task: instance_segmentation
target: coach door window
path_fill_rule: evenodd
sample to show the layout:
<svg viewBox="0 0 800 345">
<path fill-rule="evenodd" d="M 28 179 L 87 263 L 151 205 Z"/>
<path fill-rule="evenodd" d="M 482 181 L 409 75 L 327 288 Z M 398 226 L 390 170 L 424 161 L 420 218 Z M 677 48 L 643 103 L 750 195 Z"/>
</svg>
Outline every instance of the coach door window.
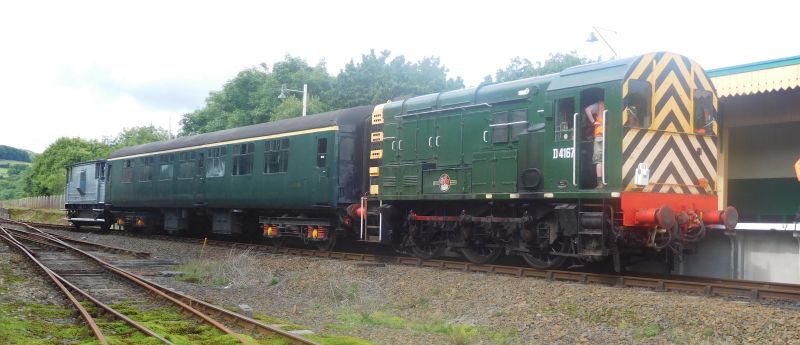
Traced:
<svg viewBox="0 0 800 345">
<path fill-rule="evenodd" d="M 713 104 L 713 96 L 711 92 L 703 90 L 696 90 L 694 97 L 694 109 L 693 113 L 694 130 L 695 134 L 706 135 L 716 135 L 714 130 L 716 119 L 716 111 Z"/>
<path fill-rule="evenodd" d="M 317 167 L 325 167 L 326 165 L 327 151 L 327 138 L 320 138 L 319 140 L 318 138 L 317 160 Z"/>
<path fill-rule="evenodd" d="M 573 98 L 563 98 L 558 101 L 556 109 L 555 124 L 555 141 L 566 140 L 572 140 L 575 115 L 575 102 Z"/>
<path fill-rule="evenodd" d="M 151 169 L 153 161 L 153 157 L 144 157 L 142 160 L 143 163 L 140 170 L 139 182 L 144 182 L 151 181 L 152 179 L 152 169 Z"/>
<path fill-rule="evenodd" d="M 651 86 L 649 82 L 640 80 L 630 80 L 628 83 L 628 93 L 625 97 L 625 106 L 623 116 L 624 126 L 638 128 L 650 128 L 652 119 L 650 111 L 651 107 L 650 102 L 652 98 L 651 93 Z"/>
</svg>

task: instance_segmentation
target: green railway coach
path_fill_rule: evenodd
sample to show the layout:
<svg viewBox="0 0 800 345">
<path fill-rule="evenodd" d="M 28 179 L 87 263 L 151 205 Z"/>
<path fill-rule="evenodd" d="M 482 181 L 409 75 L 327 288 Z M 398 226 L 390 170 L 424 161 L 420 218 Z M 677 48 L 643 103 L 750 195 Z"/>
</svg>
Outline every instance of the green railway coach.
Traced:
<svg viewBox="0 0 800 345">
<path fill-rule="evenodd" d="M 364 124 L 373 107 L 363 106 L 270 123 L 249 126 L 120 149 L 108 158 L 107 204 L 115 211 L 117 223 L 130 228 L 162 228 L 169 232 L 184 231 L 192 224 L 222 234 L 240 233 L 246 228 L 261 227 L 272 236 L 308 236 L 312 231 L 316 234 L 313 239 L 329 244 L 324 233 L 340 226 L 340 206 L 356 203 L 363 189 L 364 149 L 363 144 Z"/>
</svg>

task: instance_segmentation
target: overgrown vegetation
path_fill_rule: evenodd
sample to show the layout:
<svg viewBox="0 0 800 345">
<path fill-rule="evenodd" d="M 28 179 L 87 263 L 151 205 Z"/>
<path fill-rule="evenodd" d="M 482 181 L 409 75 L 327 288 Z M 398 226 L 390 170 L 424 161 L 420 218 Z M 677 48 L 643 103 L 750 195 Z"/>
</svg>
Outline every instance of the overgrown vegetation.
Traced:
<svg viewBox="0 0 800 345">
<path fill-rule="evenodd" d="M 280 283 L 271 271 L 265 272 L 263 267 L 258 262 L 258 257 L 249 250 L 240 250 L 232 249 L 225 255 L 218 256 L 211 259 L 200 259 L 180 265 L 176 269 L 182 273 L 175 278 L 181 281 L 217 286 L 244 287 L 260 286 L 271 287 Z"/>
<path fill-rule="evenodd" d="M 35 222 L 67 225 L 68 223 L 64 220 L 65 212 L 57 209 L 39 209 L 17 208 L 7 208 L 12 219 L 25 222 Z"/>
</svg>

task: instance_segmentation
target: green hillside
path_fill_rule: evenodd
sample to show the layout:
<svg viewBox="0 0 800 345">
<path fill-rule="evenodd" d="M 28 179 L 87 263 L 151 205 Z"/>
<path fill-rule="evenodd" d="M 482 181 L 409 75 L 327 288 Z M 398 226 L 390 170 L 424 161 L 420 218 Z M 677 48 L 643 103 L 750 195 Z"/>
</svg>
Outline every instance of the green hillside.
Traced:
<svg viewBox="0 0 800 345">
<path fill-rule="evenodd" d="M 32 152 L 4 145 L 0 145 L 0 200 L 4 200 L 15 199 L 25 197 L 24 186 L 24 176 L 30 168 L 32 158 L 34 155 Z"/>
</svg>

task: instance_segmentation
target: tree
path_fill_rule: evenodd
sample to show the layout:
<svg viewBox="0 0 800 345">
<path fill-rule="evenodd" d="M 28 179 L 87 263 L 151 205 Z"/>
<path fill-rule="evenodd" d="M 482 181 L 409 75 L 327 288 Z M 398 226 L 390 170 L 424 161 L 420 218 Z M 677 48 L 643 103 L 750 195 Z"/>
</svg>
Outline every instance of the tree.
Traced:
<svg viewBox="0 0 800 345">
<path fill-rule="evenodd" d="M 79 138 L 62 137 L 58 139 L 41 154 L 35 157 L 29 172 L 25 177 L 25 184 L 24 189 L 27 195 L 31 196 L 48 195 L 54 195 L 63 193 L 66 180 L 65 166 L 72 164 L 106 157 L 111 151 L 111 147 L 101 142 L 94 140 L 86 140 Z"/>
<path fill-rule="evenodd" d="M 30 162 L 31 158 L 30 154 L 26 151 L 12 147 L 3 145 L 0 145 L 0 160 L 6 160 L 26 162 Z"/>
<path fill-rule="evenodd" d="M 509 65 L 502 69 L 498 69 L 495 74 L 494 81 L 489 74 L 484 79 L 484 84 L 495 82 L 502 82 L 543 75 L 560 72 L 570 67 L 593 62 L 600 60 L 592 60 L 585 57 L 579 57 L 575 51 L 567 53 L 551 53 L 549 58 L 543 62 L 539 61 L 534 64 L 528 58 L 522 58 L 518 56 L 511 59 Z"/>
<path fill-rule="evenodd" d="M 168 131 L 160 127 L 156 127 L 152 124 L 147 126 L 134 127 L 130 128 L 124 128 L 116 138 L 112 140 L 109 144 L 116 148 L 139 145 L 152 142 L 170 139 L 170 135 Z"/>
<path fill-rule="evenodd" d="M 343 108 L 361 105 L 384 103 L 389 100 L 456 89 L 464 87 L 462 77 L 450 78 L 446 77 L 448 70 L 437 57 L 426 57 L 415 63 L 406 62 L 404 55 L 399 55 L 388 61 L 391 52 L 387 50 L 381 51 L 378 56 L 373 49 L 369 54 L 362 54 L 361 62 L 350 61 L 337 77 L 335 97 L 333 101 L 334 108 Z"/>
<path fill-rule="evenodd" d="M 182 128 L 181 135 L 196 134 L 266 122 L 271 120 L 276 111 L 282 111 L 280 117 L 288 117 L 287 108 L 291 108 L 293 102 L 290 97 L 283 99 L 278 98 L 282 85 L 295 90 L 307 83 L 312 100 L 309 106 L 309 114 L 330 109 L 326 101 L 330 96 L 334 80 L 327 72 L 325 62 L 321 61 L 315 66 L 310 66 L 305 60 L 287 55 L 284 60 L 273 64 L 273 71 L 269 72 L 267 65 L 263 63 L 257 67 L 253 67 L 240 72 L 236 77 L 226 83 L 221 91 L 211 93 L 207 99 L 205 107 L 184 115 L 181 121 Z M 315 95 L 317 100 L 313 101 Z"/>
</svg>

